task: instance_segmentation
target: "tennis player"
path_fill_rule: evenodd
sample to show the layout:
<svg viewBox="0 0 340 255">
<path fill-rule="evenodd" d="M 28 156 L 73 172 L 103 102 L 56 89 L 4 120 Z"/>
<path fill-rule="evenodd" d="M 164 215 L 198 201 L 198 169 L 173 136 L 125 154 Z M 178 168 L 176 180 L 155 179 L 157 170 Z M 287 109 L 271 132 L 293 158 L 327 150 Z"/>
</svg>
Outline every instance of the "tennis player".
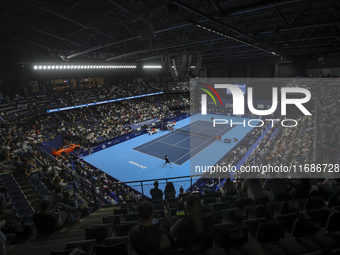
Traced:
<svg viewBox="0 0 340 255">
<path fill-rule="evenodd" d="M 163 166 L 161 167 L 164 167 L 168 162 L 170 165 L 172 169 L 172 165 L 170 161 L 169 160 L 167 155 L 165 155 L 165 162 Z"/>
</svg>

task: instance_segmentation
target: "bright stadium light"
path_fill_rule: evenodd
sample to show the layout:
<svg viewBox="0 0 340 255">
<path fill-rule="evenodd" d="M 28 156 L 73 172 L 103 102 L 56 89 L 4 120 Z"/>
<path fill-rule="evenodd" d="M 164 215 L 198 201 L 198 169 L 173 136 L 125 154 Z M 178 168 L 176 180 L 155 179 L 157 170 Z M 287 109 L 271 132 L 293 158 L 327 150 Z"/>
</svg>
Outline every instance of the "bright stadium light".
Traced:
<svg viewBox="0 0 340 255">
<path fill-rule="evenodd" d="M 50 64 L 52 65 L 34 65 L 33 68 L 35 70 L 41 69 L 48 70 L 52 70 L 59 69 L 57 70 L 66 69 L 110 69 L 114 69 L 112 68 L 118 69 L 116 68 L 122 69 L 135 68 L 138 66 L 134 65 L 56 65 Z M 147 65 L 143 67 L 146 68 L 162 68 L 162 66 L 149 66 Z"/>
<path fill-rule="evenodd" d="M 156 66 L 155 64 L 155 66 L 149 65 L 144 65 L 143 68 L 146 69 L 159 69 L 163 67 L 159 65 Z"/>
</svg>

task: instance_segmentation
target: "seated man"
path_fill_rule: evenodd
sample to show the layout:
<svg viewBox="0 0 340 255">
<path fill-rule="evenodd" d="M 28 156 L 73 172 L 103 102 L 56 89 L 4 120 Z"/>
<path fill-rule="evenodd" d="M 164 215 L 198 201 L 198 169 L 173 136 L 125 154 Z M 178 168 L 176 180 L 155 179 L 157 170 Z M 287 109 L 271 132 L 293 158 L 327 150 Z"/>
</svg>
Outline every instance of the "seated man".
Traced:
<svg viewBox="0 0 340 255">
<path fill-rule="evenodd" d="M 41 237 L 45 237 L 61 229 L 62 219 L 60 210 L 57 211 L 58 215 L 56 216 L 49 211 L 50 204 L 50 200 L 45 200 L 41 202 L 40 207 L 40 212 L 33 215 L 33 221 L 37 230 L 38 236 Z"/>
<path fill-rule="evenodd" d="M 171 247 L 171 243 L 166 230 L 161 227 L 157 224 L 153 224 L 153 205 L 147 201 L 142 201 L 137 206 L 137 210 L 140 224 L 130 230 L 129 237 L 131 244 L 132 249 L 139 255 L 143 255 L 154 254 L 158 252 Z"/>
<path fill-rule="evenodd" d="M 214 222 L 214 216 L 210 211 L 206 210 L 201 205 L 201 200 L 197 195 L 191 194 L 186 198 L 186 209 L 187 215 L 177 221 L 171 229 L 170 236 L 175 239 L 176 247 L 180 247 L 184 249 L 185 254 L 200 254 L 209 250 L 213 248 Z"/>
</svg>

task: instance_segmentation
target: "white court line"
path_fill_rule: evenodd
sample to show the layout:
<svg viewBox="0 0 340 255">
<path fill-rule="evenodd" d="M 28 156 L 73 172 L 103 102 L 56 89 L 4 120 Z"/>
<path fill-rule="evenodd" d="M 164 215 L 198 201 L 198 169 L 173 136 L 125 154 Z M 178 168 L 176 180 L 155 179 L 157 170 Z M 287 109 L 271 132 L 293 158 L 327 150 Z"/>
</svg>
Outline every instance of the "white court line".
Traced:
<svg viewBox="0 0 340 255">
<path fill-rule="evenodd" d="M 170 145 L 172 145 L 165 142 L 163 142 L 161 141 L 176 134 L 182 134 L 180 133 L 168 133 L 161 137 L 155 139 L 154 142 L 147 142 L 147 145 L 143 146 L 138 149 L 133 148 L 133 150 L 143 153 L 143 154 L 151 156 L 158 159 L 162 159 L 151 155 L 140 151 L 140 150 L 148 147 L 157 143 L 158 142 Z M 181 148 L 189 150 L 190 151 L 182 156 L 183 157 L 178 158 L 175 162 L 174 160 L 174 164 L 179 165 L 175 163 L 176 162 L 182 158 L 189 154 L 194 150 L 200 146 L 211 140 L 212 139 L 209 139 L 198 146 L 192 150 L 187 148 L 182 147 L 175 145 L 187 139 L 190 139 L 190 134 L 188 137 L 173 145 L 172 146 Z M 190 132 L 190 127 L 191 125 L 195 126 L 199 123 L 195 122 L 194 123 L 187 125 L 182 128 L 183 129 Z M 219 135 L 221 132 L 227 133 L 232 129 L 230 129 L 226 132 L 225 129 L 224 129 L 219 132 L 215 135 Z M 202 131 L 206 129 L 209 129 L 209 127 L 204 127 Z M 189 130 L 183 128 L 186 128 L 189 127 Z M 213 144 L 215 141 L 212 142 L 212 143 Z M 185 160 L 184 164 L 186 162 Z"/>
<path fill-rule="evenodd" d="M 175 134 L 176 133 L 170 133 L 166 134 L 161 137 L 154 139 L 154 141 L 152 142 L 150 141 L 145 144 L 148 144 L 144 146 L 139 148 L 139 149 L 136 149 L 136 151 L 140 150 L 141 149 L 143 149 L 158 142 L 159 141 L 161 141 Z"/>
<path fill-rule="evenodd" d="M 164 142 L 159 142 L 161 143 L 169 145 L 180 148 L 188 150 L 190 150 L 190 148 L 183 147 L 181 146 L 177 146 L 173 144 L 171 144 Z M 187 139 L 187 138 L 186 137 L 186 139 Z"/>
<path fill-rule="evenodd" d="M 161 160 L 165 161 L 166 160 L 152 155 L 150 154 L 145 153 L 140 151 L 137 152 L 139 152 L 144 154 L 158 159 Z M 170 162 L 176 165 L 181 166 L 179 164 L 172 162 Z M 134 150 L 136 151 L 138 150 Z"/>
<path fill-rule="evenodd" d="M 178 144 L 186 140 L 186 139 L 190 139 L 190 136 L 188 136 L 188 137 L 182 140 L 177 143 L 174 144 L 176 147 L 177 145 Z"/>
<path fill-rule="evenodd" d="M 177 161 L 191 153 L 191 151 L 193 151 L 199 147 L 203 145 L 207 142 L 211 140 L 212 139 L 208 139 L 208 140 L 202 143 L 193 149 L 190 148 L 189 152 L 183 155 L 183 156 L 179 158 L 174 162 L 178 162 Z M 211 145 L 215 142 L 217 142 L 215 141 L 217 140 L 213 141 L 210 145 L 205 148 L 203 149 L 205 149 Z M 228 133 L 228 132 L 234 128 L 232 128 L 228 131 L 223 133 Z M 218 134 L 225 130 L 221 130 L 221 131 L 217 133 L 217 136 Z M 203 150 L 202 148 L 201 152 Z M 190 157 L 189 158 L 190 160 Z"/>
</svg>

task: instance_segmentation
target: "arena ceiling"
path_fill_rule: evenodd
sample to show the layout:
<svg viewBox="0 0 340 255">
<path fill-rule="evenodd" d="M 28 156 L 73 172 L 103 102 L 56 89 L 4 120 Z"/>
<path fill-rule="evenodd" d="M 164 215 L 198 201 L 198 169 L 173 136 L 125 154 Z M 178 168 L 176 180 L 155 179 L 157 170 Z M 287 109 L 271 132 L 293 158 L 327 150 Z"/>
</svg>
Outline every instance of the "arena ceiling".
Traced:
<svg viewBox="0 0 340 255">
<path fill-rule="evenodd" d="M 228 61 L 238 59 L 266 56 L 279 56 L 290 60 L 302 58 L 322 57 L 340 53 L 340 0 L 288 0 L 282 1 L 268 0 L 113 0 L 2 0 L 0 8 L 0 27 L 1 39 L 0 46 L 8 52 L 15 51 L 20 53 L 21 61 L 41 60 L 80 61 L 87 59 L 111 62 L 135 62 L 161 59 L 166 56 L 192 55 L 193 57 L 202 56 L 203 61 Z"/>
</svg>

